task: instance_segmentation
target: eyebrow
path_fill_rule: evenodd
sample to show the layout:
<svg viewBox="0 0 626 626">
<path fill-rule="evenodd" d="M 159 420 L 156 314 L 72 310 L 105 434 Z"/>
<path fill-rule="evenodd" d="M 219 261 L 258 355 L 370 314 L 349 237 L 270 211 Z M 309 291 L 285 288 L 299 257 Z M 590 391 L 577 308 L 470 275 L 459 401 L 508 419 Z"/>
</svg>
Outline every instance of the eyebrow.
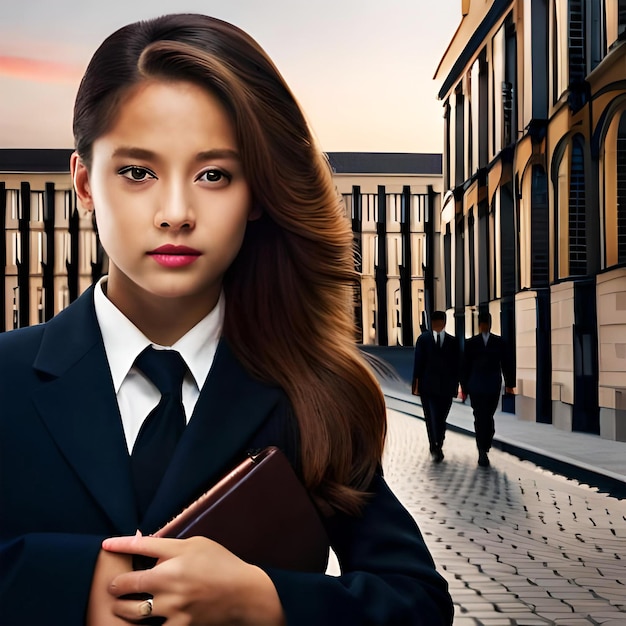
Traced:
<svg viewBox="0 0 626 626">
<path fill-rule="evenodd" d="M 158 155 L 152 151 L 138 147 L 126 146 L 121 146 L 114 151 L 112 156 L 115 158 L 119 157 L 140 159 L 147 160 L 159 160 Z M 229 159 L 240 160 L 239 153 L 235 150 L 228 148 L 218 148 L 200 152 L 194 157 L 197 162 L 214 159 Z"/>
</svg>

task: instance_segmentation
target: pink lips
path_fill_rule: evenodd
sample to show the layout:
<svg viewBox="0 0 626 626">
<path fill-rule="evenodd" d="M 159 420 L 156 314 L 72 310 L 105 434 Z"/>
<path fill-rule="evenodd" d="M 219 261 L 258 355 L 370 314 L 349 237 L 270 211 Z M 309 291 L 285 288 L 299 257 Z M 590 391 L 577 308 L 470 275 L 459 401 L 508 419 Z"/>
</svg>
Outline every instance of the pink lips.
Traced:
<svg viewBox="0 0 626 626">
<path fill-rule="evenodd" d="M 178 246 L 171 244 L 166 244 L 148 253 L 156 262 L 165 267 L 174 268 L 186 266 L 196 261 L 201 254 L 200 251 L 184 246 Z"/>
</svg>

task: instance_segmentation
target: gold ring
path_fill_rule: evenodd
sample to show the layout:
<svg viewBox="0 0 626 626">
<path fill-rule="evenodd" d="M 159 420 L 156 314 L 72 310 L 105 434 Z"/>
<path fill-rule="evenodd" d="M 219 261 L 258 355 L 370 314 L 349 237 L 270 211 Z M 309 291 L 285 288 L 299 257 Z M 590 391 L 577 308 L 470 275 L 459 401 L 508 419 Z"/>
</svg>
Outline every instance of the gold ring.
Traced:
<svg viewBox="0 0 626 626">
<path fill-rule="evenodd" d="M 151 615 L 153 610 L 153 598 L 149 598 L 142 602 L 139 606 L 139 612 L 142 617 L 146 617 Z"/>
</svg>

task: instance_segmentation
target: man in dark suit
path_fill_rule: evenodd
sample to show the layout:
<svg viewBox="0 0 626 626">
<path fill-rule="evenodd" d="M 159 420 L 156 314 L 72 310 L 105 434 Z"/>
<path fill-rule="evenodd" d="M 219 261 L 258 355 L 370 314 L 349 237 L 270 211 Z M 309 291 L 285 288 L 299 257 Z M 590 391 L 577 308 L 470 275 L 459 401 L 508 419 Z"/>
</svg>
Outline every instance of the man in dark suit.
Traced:
<svg viewBox="0 0 626 626">
<path fill-rule="evenodd" d="M 488 453 L 491 447 L 495 431 L 494 415 L 500 399 L 502 384 L 502 376 L 504 376 L 506 393 L 514 393 L 514 374 L 510 357 L 502 337 L 490 333 L 492 320 L 489 312 L 481 312 L 478 317 L 479 333 L 468 340 L 465 345 L 463 364 L 461 374 L 461 385 L 464 396 L 469 395 L 474 414 L 475 436 L 479 454 L 478 463 L 482 468 L 490 465 Z"/>
<path fill-rule="evenodd" d="M 412 393 L 420 396 L 426 424 L 432 458 L 434 462 L 439 463 L 445 458 L 442 449 L 445 436 L 447 419 L 453 399 L 457 394 L 459 381 L 459 347 L 458 340 L 445 332 L 446 315 L 444 311 L 434 311 L 431 316 L 431 331 L 426 331 L 420 335 L 415 346 Z"/>
</svg>

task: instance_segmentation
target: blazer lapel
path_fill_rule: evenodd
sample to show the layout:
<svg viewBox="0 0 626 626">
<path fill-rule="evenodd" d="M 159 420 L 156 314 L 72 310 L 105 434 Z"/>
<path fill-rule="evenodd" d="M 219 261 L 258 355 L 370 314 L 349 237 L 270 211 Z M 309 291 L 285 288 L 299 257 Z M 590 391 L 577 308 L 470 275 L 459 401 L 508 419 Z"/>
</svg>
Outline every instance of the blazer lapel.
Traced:
<svg viewBox="0 0 626 626">
<path fill-rule="evenodd" d="M 130 475 L 129 459 L 117 403 L 93 303 L 93 296 L 91 288 L 71 306 L 48 323 L 34 367 L 45 375 L 45 380 L 33 400 L 41 417 L 66 459 L 118 531 L 123 534 L 133 533 L 137 527 L 137 515 Z"/>
<path fill-rule="evenodd" d="M 235 358 L 226 341 L 221 339 L 211 371 L 202 390 L 191 419 L 180 441 L 170 465 L 141 525 L 143 532 L 153 532 L 190 503 L 232 468 L 233 463 L 243 459 L 247 451 L 247 442 L 268 418 L 283 395 L 276 389 L 252 379 Z"/>
</svg>

